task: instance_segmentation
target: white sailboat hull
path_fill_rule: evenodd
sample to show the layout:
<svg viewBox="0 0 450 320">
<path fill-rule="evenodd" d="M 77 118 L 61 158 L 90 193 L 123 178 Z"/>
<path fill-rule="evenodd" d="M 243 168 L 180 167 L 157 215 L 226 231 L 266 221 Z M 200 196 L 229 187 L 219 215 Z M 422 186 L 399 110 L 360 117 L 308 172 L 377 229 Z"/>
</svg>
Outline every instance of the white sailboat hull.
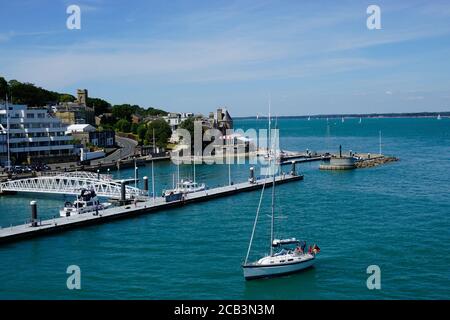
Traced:
<svg viewBox="0 0 450 320">
<path fill-rule="evenodd" d="M 315 260 L 315 256 L 313 258 L 297 262 L 280 264 L 268 265 L 256 265 L 258 264 L 250 265 L 243 265 L 244 276 L 246 280 L 250 280 L 254 279 L 275 277 L 290 274 L 295 273 L 313 266 Z"/>
</svg>

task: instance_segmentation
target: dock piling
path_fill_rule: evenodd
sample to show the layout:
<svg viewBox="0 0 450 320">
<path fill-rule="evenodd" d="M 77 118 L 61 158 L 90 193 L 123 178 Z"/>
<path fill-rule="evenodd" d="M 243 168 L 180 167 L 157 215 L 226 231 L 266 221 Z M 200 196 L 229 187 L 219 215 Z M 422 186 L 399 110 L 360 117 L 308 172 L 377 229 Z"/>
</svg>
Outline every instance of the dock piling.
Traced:
<svg viewBox="0 0 450 320">
<path fill-rule="evenodd" d="M 36 227 L 38 225 L 37 220 L 37 203 L 36 201 L 32 201 L 30 202 L 31 212 L 31 225 L 32 227 Z"/>
<path fill-rule="evenodd" d="M 249 182 L 251 183 L 255 183 L 254 168 L 255 167 L 250 167 L 250 173 Z"/>
<path fill-rule="evenodd" d="M 148 177 L 146 176 L 143 177 L 144 185 L 144 190 L 148 192 Z"/>
<path fill-rule="evenodd" d="M 293 161 L 291 163 L 291 175 L 295 176 L 297 175 L 296 170 L 296 163 L 297 162 Z"/>
<path fill-rule="evenodd" d="M 122 203 L 125 202 L 126 198 L 126 189 L 125 184 L 126 184 L 125 180 L 121 180 L 121 195 L 120 200 Z"/>
</svg>

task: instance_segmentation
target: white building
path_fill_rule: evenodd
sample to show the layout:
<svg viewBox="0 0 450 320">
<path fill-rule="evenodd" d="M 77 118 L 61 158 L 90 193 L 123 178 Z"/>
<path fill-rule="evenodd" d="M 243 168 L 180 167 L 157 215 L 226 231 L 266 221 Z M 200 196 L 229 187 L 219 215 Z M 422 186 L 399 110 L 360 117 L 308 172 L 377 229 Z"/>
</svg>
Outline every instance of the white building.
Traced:
<svg viewBox="0 0 450 320">
<path fill-rule="evenodd" d="M 89 124 L 71 124 L 73 125 L 69 125 L 66 130 L 66 134 L 77 133 L 82 133 L 95 132 L 96 130 L 97 129 L 93 126 Z"/>
<path fill-rule="evenodd" d="M 172 131 L 172 135 L 170 139 L 170 142 L 175 143 L 179 141 L 178 135 L 175 134 L 175 131 L 182 122 L 187 119 L 194 116 L 194 114 L 192 113 L 169 113 L 168 115 L 163 117 L 163 118 L 170 126 Z"/>
<path fill-rule="evenodd" d="M 9 119 L 9 150 L 11 161 L 17 163 L 28 162 L 34 160 L 45 162 L 52 157 L 66 156 L 73 154 L 73 146 L 71 143 L 72 137 L 65 135 L 66 126 L 57 118 L 50 115 L 46 109 L 29 108 L 25 105 L 8 105 L 8 111 L 5 104 L 0 104 L 0 163 L 4 165 L 7 163 L 8 155 L 8 117 Z"/>
</svg>

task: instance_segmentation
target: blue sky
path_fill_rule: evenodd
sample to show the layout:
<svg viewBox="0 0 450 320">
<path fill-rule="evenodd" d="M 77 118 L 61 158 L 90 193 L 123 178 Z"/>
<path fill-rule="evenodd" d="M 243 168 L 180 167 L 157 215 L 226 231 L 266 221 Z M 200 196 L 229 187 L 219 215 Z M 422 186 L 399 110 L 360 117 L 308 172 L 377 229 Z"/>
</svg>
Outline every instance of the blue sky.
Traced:
<svg viewBox="0 0 450 320">
<path fill-rule="evenodd" d="M 267 1 L 263 0 L 243 1 L 128 1 L 94 0 L 73 1 L 43 0 L 12 1 L 0 0 L 0 74 L 8 79 L 31 82 L 48 89 L 75 94 L 77 88 L 87 88 L 91 96 L 104 98 L 113 103 L 130 103 L 164 108 L 173 111 L 190 111 L 205 114 L 219 106 L 228 106 L 232 115 L 241 116 L 267 113 L 268 96 L 271 96 L 273 112 L 279 115 L 299 115 L 331 113 L 407 112 L 450 110 L 450 1 Z M 81 6 L 81 30 L 67 30 L 66 25 L 66 9 L 71 3 Z M 366 26 L 366 9 L 371 3 L 381 7 L 381 30 L 368 30 Z"/>
</svg>

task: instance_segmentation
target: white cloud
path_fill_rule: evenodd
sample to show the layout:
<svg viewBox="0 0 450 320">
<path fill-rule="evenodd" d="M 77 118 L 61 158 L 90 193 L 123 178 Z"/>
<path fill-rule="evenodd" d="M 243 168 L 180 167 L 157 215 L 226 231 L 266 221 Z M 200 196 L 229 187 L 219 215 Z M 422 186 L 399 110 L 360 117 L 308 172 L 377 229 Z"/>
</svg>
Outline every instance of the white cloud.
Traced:
<svg viewBox="0 0 450 320">
<path fill-rule="evenodd" d="M 414 101 L 417 100 L 423 100 L 424 98 L 424 96 L 410 96 L 406 97 L 406 100 Z"/>
<path fill-rule="evenodd" d="M 366 48 L 444 34 L 450 32 L 450 26 L 441 29 L 419 24 L 366 35 L 364 18 L 361 23 L 361 30 L 346 27 L 346 23 L 353 23 L 365 17 L 365 10 L 360 14 L 353 8 L 340 7 L 332 14 L 305 10 L 289 11 L 287 7 L 267 20 L 258 15 L 265 2 L 249 2 L 244 5 L 236 3 L 213 10 L 192 13 L 181 17 L 176 15 L 168 22 L 174 28 L 204 28 L 221 26 L 211 34 L 196 34 L 171 40 L 162 40 L 149 37 L 125 40 L 112 37 L 75 43 L 69 46 L 56 45 L 47 47 L 34 45 L 27 52 L 16 54 L 13 50 L 0 52 L 0 57 L 9 54 L 14 57 L 14 64 L 0 62 L 0 68 L 12 77 L 34 82 L 40 85 L 59 88 L 90 80 L 107 81 L 123 78 L 141 77 L 156 78 L 160 81 L 176 82 L 246 81 L 256 79 L 285 79 L 328 74 L 380 67 L 399 62 L 382 58 L 367 58 L 357 50 Z M 80 7 L 93 11 L 99 7 L 99 2 L 90 2 Z M 7 41 L 10 37 L 0 34 L 0 41 Z M 392 95 L 392 91 L 385 91 L 386 95 Z"/>
</svg>

